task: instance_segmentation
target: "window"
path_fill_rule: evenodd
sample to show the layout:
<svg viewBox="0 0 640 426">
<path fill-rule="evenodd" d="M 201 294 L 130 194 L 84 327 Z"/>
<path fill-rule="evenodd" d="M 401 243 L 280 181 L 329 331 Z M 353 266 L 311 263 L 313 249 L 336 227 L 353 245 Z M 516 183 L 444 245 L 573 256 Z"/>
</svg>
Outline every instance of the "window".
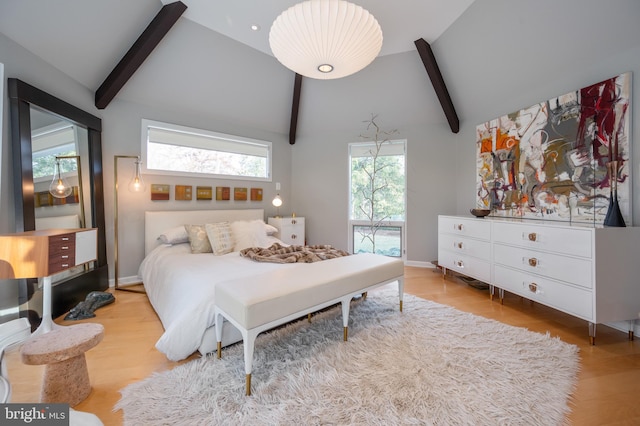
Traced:
<svg viewBox="0 0 640 426">
<path fill-rule="evenodd" d="M 66 122 L 61 124 L 60 123 L 35 130 L 32 133 L 32 159 L 33 175 L 34 181 L 38 182 L 47 179 L 51 179 L 54 174 L 57 156 L 69 156 L 76 155 L 76 134 L 74 126 Z M 61 172 L 65 174 L 75 172 L 77 165 L 75 161 L 60 162 Z"/>
<path fill-rule="evenodd" d="M 142 150 L 146 173 L 167 174 L 187 176 L 197 176 L 271 181 L 271 142 L 256 140 L 192 128 L 147 120 L 142 120 Z"/>
<path fill-rule="evenodd" d="M 406 141 L 396 141 L 354 143 L 349 145 L 350 167 L 350 246 L 353 253 L 370 252 L 397 257 L 404 257 L 405 201 L 406 176 L 405 169 L 405 157 Z"/>
</svg>

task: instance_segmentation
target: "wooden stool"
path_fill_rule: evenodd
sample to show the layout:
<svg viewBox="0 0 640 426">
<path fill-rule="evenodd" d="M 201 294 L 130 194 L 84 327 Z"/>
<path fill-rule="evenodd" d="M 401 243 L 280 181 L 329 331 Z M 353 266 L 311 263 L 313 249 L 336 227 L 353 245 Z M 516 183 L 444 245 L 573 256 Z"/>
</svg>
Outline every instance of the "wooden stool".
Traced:
<svg viewBox="0 0 640 426">
<path fill-rule="evenodd" d="M 57 327 L 47 333 L 33 337 L 25 342 L 21 349 L 21 358 L 23 363 L 30 365 L 46 365 L 44 375 L 41 393 L 41 403 L 67 403 L 71 406 L 75 406 L 86 398 L 91 390 L 85 356 L 85 352 L 97 345 L 104 337 L 104 327 L 100 324 L 88 323 L 69 326 Z"/>
</svg>

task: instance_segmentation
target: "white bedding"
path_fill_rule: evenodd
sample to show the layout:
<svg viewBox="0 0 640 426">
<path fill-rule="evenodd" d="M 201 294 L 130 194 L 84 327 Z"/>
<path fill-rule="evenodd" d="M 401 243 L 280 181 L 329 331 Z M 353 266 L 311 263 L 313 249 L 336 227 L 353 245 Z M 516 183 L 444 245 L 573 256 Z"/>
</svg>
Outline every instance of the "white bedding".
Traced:
<svg viewBox="0 0 640 426">
<path fill-rule="evenodd" d="M 156 348 L 173 361 L 184 359 L 203 347 L 212 347 L 216 342 L 202 342 L 205 331 L 214 325 L 214 288 L 216 283 L 245 277 L 257 276 L 266 271 L 291 267 L 296 264 L 281 264 L 257 262 L 241 257 L 238 251 L 219 256 L 210 253 L 192 254 L 189 243 L 170 245 L 161 245 L 152 250 L 141 264 L 139 272 L 149 299 L 166 330 L 156 344 Z M 274 242 L 281 242 L 274 237 L 268 237 L 267 246 Z"/>
</svg>

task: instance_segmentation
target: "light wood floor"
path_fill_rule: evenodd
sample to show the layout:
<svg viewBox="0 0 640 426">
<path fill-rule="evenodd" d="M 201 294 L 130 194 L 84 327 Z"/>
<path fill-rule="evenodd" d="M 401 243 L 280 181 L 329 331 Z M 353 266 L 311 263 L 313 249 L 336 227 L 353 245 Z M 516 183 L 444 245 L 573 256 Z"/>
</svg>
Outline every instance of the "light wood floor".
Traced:
<svg viewBox="0 0 640 426">
<path fill-rule="evenodd" d="M 573 395 L 572 410 L 569 421 L 573 425 L 640 425 L 640 336 L 631 343 L 626 334 L 602 325 L 598 326 L 595 346 L 589 345 L 587 322 L 583 321 L 507 293 L 502 305 L 495 299 L 491 302 L 487 291 L 474 288 L 455 277 L 448 276 L 446 281 L 438 270 L 408 267 L 405 270 L 406 285 L 404 290 L 408 293 L 512 325 L 525 327 L 533 331 L 550 334 L 580 347 L 581 367 L 578 385 Z M 105 338 L 98 346 L 87 352 L 87 362 L 93 389 L 89 397 L 74 409 L 95 413 L 107 425 L 122 425 L 122 413 L 111 411 L 121 395 L 117 392 L 127 385 L 140 380 L 155 372 L 167 370 L 196 357 L 177 363 L 168 361 L 153 345 L 162 333 L 162 326 L 144 294 L 116 291 L 116 303 L 97 309 L 96 317 L 82 322 L 97 322 L 105 325 Z M 18 350 L 14 349 L 9 352 L 7 359 L 13 390 L 13 402 L 38 402 L 43 367 L 23 365 L 20 361 Z M 58 321 L 62 324 L 75 324 L 79 322 Z"/>
</svg>

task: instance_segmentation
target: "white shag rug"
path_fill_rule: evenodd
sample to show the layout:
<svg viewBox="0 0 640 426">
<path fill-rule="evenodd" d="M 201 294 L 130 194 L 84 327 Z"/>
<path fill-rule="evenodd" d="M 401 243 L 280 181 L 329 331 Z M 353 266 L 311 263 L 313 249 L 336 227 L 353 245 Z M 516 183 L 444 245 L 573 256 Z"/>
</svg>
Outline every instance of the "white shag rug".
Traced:
<svg viewBox="0 0 640 426">
<path fill-rule="evenodd" d="M 123 409 L 125 425 L 468 425 L 565 425 L 570 395 L 575 386 L 579 365 L 578 348 L 556 338 L 503 324 L 409 295 L 405 295 L 404 312 L 399 312 L 396 285 L 352 302 L 348 342 L 344 342 L 340 307 L 313 316 L 311 324 L 303 320 L 259 336 L 256 342 L 252 376 L 252 396 L 245 396 L 245 379 L 242 344 L 224 348 L 220 361 L 213 354 L 152 376 L 121 390 L 122 397 L 113 410 Z"/>
</svg>

